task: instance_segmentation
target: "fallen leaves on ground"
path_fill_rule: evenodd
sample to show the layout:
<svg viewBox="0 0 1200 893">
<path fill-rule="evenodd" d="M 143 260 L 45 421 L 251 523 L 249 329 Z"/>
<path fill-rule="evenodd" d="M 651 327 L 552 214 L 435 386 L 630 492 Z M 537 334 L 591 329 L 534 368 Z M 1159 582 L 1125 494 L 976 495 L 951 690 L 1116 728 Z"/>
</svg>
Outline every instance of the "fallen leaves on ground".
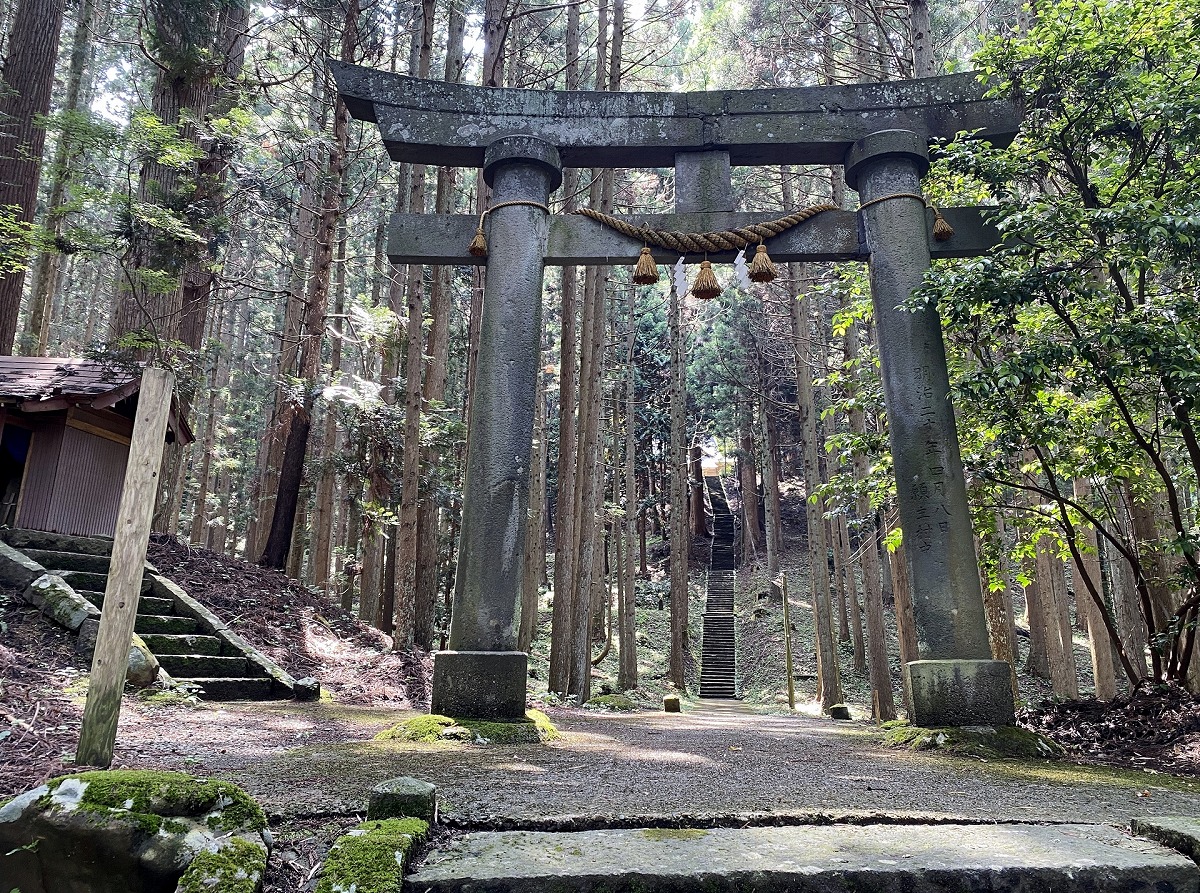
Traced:
<svg viewBox="0 0 1200 893">
<path fill-rule="evenodd" d="M 1109 702 L 1084 699 L 1055 703 L 1048 702 L 1019 712 L 1018 723 L 1057 742 L 1070 754 L 1088 762 L 1110 766 L 1152 770 L 1200 778 L 1200 699 L 1178 685 L 1143 683 L 1128 696 Z"/>
</svg>

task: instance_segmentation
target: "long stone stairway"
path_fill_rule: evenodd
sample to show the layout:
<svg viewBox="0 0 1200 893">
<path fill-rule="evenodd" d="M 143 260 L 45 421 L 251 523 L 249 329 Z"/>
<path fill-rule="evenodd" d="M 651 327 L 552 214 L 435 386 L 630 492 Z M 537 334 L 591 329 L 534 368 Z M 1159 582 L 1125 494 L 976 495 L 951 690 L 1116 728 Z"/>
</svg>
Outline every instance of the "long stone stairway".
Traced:
<svg viewBox="0 0 1200 893">
<path fill-rule="evenodd" d="M 734 613 L 734 595 L 736 579 L 736 564 L 734 550 L 735 535 L 734 520 L 728 506 L 720 477 L 712 476 L 705 479 L 713 509 L 713 536 L 704 615 L 699 694 L 701 698 L 717 698 L 728 699 L 737 697 L 736 631 Z"/>
<path fill-rule="evenodd" d="M 300 684 L 268 658 L 226 627 L 217 617 L 148 565 L 143 575 L 134 632 L 139 635 L 160 666 L 174 681 L 194 685 L 199 697 L 210 700 L 260 700 L 311 696 L 306 685 Z M 71 537 L 28 530 L 7 530 L 3 532 L 3 541 L 35 564 L 29 566 L 61 580 L 77 595 L 98 609 L 102 608 L 106 588 L 112 540 L 86 537 Z M 96 624 L 95 616 L 87 623 Z"/>
</svg>

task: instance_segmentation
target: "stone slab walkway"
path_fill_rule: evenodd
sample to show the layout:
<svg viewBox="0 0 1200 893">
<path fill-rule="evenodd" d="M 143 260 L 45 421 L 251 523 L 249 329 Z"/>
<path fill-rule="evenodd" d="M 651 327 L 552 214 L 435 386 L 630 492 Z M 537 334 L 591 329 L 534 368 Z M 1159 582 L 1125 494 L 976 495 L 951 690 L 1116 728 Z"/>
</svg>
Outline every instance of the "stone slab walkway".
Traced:
<svg viewBox="0 0 1200 893">
<path fill-rule="evenodd" d="M 505 891 L 509 893 L 672 893 L 756 893 L 760 891 L 936 891 L 951 892 L 1052 890 L 1059 893 L 1136 893 L 1141 890 L 1177 893 L 1196 892 L 1200 873 L 1191 859 L 1104 826 L 1073 824 L 1052 826 L 1008 825 L 972 826 L 855 826 L 688 830 L 639 829 L 558 833 L 532 832 L 489 832 L 464 835 L 433 851 L 406 881 L 406 890 L 442 893 Z"/>
</svg>

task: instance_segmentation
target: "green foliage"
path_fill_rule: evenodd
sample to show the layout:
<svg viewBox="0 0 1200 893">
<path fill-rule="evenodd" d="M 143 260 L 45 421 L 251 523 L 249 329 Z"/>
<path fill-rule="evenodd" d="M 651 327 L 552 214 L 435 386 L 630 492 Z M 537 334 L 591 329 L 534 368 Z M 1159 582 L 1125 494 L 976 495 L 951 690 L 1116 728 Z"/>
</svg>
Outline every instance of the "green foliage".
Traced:
<svg viewBox="0 0 1200 893">
<path fill-rule="evenodd" d="M 46 246 L 45 232 L 42 228 L 22 220 L 20 208 L 14 205 L 0 206 L 0 276 L 25 268 L 29 254 L 36 248 L 43 250 Z"/>
<path fill-rule="evenodd" d="M 1018 140 L 1004 149 L 966 140 L 948 146 L 940 167 L 942 188 L 994 198 L 993 221 L 1007 241 L 990 255 L 937 268 L 920 300 L 937 301 L 947 328 L 965 462 L 974 475 L 976 504 L 984 508 L 1012 501 L 1026 504 L 1017 556 L 1048 534 L 1066 551 L 1081 549 L 1081 528 L 1095 525 L 1103 540 L 1131 564 L 1145 615 L 1158 587 L 1182 593 L 1169 636 L 1150 623 L 1155 676 L 1180 675 L 1186 617 L 1200 583 L 1200 528 L 1184 494 L 1195 489 L 1200 466 L 1195 417 L 1200 383 L 1200 257 L 1194 247 L 1200 228 L 1200 77 L 1194 52 L 1200 38 L 1200 5 L 1195 0 L 1149 5 L 1129 0 L 1071 0 L 1042 8 L 1028 35 L 991 41 L 977 59 L 994 94 L 1014 99 L 1027 113 Z M 1134 542 L 1119 521 L 1121 499 L 1163 505 L 1168 533 Z M 1071 480 L 1089 480 L 1102 499 L 1076 499 Z M 1160 558 L 1170 565 L 1167 578 L 1154 568 Z M 1032 495 L 1014 499 L 1012 487 Z"/>
</svg>

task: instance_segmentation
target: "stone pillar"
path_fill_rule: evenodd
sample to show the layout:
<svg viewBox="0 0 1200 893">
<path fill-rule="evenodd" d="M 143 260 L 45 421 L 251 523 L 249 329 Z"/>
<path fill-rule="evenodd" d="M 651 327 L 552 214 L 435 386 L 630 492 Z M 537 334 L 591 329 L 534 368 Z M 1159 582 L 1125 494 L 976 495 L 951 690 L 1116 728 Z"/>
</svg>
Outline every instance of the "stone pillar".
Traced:
<svg viewBox="0 0 1200 893">
<path fill-rule="evenodd" d="M 940 320 L 934 307 L 914 311 L 900 307 L 921 283 L 930 263 L 927 213 L 921 201 L 910 197 L 885 197 L 921 193 L 921 178 L 928 168 L 926 139 L 906 130 L 879 131 L 855 143 L 846 157 L 846 180 L 865 204 L 884 198 L 859 212 L 870 257 L 869 265 L 890 441 L 897 483 L 897 496 L 921 659 L 906 664 L 911 720 L 921 726 L 1013 723 L 1013 695 L 1008 664 L 992 660 L 949 385 Z"/>
<path fill-rule="evenodd" d="M 513 205 L 489 213 L 486 228 L 489 247 L 478 363 L 470 414 L 461 534 L 448 650 L 435 655 L 431 711 L 452 716 L 516 720 L 524 715 L 528 655 L 516 650 L 518 594 L 526 524 L 536 377 L 540 359 L 542 283 L 548 226 L 547 212 L 531 205 Z M 556 147 L 528 135 L 497 139 L 486 151 L 483 174 L 493 191 L 491 205 L 523 200 L 544 204 L 561 183 L 561 164 Z"/>
</svg>

